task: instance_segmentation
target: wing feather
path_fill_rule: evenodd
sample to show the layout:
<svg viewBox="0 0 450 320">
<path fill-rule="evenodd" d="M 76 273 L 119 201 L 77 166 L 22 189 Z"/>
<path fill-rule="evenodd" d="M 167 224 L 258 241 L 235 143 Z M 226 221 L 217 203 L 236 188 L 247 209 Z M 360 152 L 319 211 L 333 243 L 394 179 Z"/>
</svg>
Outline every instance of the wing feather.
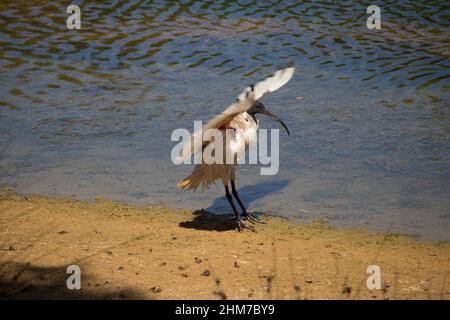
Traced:
<svg viewBox="0 0 450 320">
<path fill-rule="evenodd" d="M 280 68 L 270 76 L 244 89 L 244 91 L 237 97 L 236 101 L 219 114 L 214 117 L 203 126 L 201 131 L 199 131 L 193 134 L 188 142 L 183 146 L 182 153 L 178 160 L 182 161 L 193 155 L 201 149 L 209 141 L 203 142 L 202 132 L 213 128 L 217 129 L 227 124 L 237 115 L 250 109 L 255 101 L 259 100 L 263 95 L 276 91 L 288 82 L 293 76 L 296 67 L 291 63 L 288 65 Z"/>
</svg>

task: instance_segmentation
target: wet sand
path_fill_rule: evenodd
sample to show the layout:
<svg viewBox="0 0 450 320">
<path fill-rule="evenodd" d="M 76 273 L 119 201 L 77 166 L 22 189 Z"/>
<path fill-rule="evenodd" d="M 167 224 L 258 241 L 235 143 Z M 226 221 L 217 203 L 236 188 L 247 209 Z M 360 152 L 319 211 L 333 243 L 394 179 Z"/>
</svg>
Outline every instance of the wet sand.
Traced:
<svg viewBox="0 0 450 320">
<path fill-rule="evenodd" d="M 318 221 L 308 224 L 294 224 L 284 219 L 272 217 L 262 217 L 266 224 L 256 225 L 256 232 L 248 231 L 238 233 L 227 216 L 212 216 L 204 212 L 177 211 L 164 207 L 131 206 L 102 199 L 89 203 L 66 198 L 51 198 L 31 195 L 25 196 L 4 191 L 0 193 L 0 297 L 4 299 L 31 298 L 97 299 L 101 298 L 188 299 L 450 299 L 450 244 L 425 242 L 406 235 L 372 233 L 361 229 L 334 229 Z M 74 264 L 81 268 L 81 290 L 70 290 L 66 288 L 67 267 Z M 368 265 L 378 265 L 381 269 L 381 289 L 368 290 L 366 285 Z"/>
</svg>

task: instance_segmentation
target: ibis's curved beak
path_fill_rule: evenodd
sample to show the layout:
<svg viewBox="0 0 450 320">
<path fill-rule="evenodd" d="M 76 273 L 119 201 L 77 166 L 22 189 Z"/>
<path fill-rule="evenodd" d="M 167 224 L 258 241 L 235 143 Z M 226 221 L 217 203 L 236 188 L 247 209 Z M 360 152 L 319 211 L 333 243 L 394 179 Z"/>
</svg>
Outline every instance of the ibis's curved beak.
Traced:
<svg viewBox="0 0 450 320">
<path fill-rule="evenodd" d="M 259 111 L 261 113 L 274 118 L 279 122 L 280 122 L 283 127 L 284 127 L 287 132 L 288 135 L 290 135 L 290 132 L 288 128 L 284 122 L 274 114 L 268 110 L 266 109 Z"/>
</svg>

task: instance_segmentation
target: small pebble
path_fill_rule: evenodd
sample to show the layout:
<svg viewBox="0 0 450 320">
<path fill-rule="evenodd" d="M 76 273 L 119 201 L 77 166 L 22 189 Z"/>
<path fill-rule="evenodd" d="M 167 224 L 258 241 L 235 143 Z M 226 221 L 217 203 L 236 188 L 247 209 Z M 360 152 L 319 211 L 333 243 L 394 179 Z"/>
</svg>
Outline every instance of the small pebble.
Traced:
<svg viewBox="0 0 450 320">
<path fill-rule="evenodd" d="M 345 286 L 342 291 L 342 294 L 345 294 L 350 295 L 351 293 L 351 287 Z"/>
<path fill-rule="evenodd" d="M 202 276 L 210 276 L 211 272 L 210 274 L 210 271 L 207 269 L 203 271 Z"/>
<path fill-rule="evenodd" d="M 161 288 L 157 287 L 152 287 L 150 290 L 151 292 L 156 293 L 160 293 L 162 291 Z"/>
</svg>

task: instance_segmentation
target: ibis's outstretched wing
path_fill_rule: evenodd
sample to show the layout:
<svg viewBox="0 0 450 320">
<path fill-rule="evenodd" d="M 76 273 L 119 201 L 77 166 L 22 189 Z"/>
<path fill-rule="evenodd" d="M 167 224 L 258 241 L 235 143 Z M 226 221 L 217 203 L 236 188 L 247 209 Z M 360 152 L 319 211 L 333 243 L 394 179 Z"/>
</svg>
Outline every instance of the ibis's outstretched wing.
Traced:
<svg viewBox="0 0 450 320">
<path fill-rule="evenodd" d="M 237 115 L 250 109 L 256 100 L 258 100 L 267 93 L 274 92 L 287 83 L 292 77 L 295 70 L 294 64 L 292 63 L 284 67 L 280 67 L 277 71 L 270 76 L 248 87 L 237 97 L 236 101 L 222 112 L 211 119 L 208 123 L 203 126 L 201 131 L 194 133 L 189 141 L 183 146 L 182 155 L 178 160 L 182 161 L 193 155 L 203 147 L 203 139 L 202 132 L 204 132 L 208 129 L 217 129 L 227 124 Z"/>
<path fill-rule="evenodd" d="M 292 77 L 295 70 L 294 64 L 290 62 L 290 64 L 284 67 L 280 67 L 277 71 L 270 76 L 260 81 L 253 85 L 248 87 L 238 96 L 238 100 L 242 100 L 247 98 L 251 98 L 255 101 L 260 99 L 265 94 L 273 92 L 277 90 L 286 84 Z"/>
<path fill-rule="evenodd" d="M 203 133 L 210 129 L 217 129 L 227 124 L 237 115 L 249 109 L 253 105 L 254 100 L 249 98 L 242 101 L 238 100 L 231 105 L 221 113 L 212 118 L 207 124 L 203 125 L 201 130 L 194 133 L 183 146 L 182 153 L 177 159 L 180 163 L 195 154 L 206 145 L 210 142 L 204 141 L 203 137 Z"/>
</svg>

